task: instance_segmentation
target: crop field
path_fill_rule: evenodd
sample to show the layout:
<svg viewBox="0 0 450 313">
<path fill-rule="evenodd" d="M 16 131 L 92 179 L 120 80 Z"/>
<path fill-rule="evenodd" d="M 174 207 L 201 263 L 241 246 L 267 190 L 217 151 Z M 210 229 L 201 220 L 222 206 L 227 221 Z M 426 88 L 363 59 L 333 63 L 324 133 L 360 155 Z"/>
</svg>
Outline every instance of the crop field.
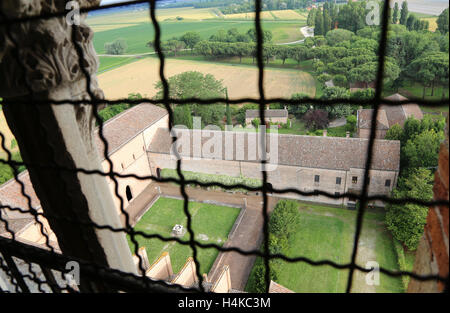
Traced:
<svg viewBox="0 0 450 313">
<path fill-rule="evenodd" d="M 154 38 L 154 30 L 152 25 L 149 21 L 129 26 L 128 22 L 125 27 L 116 28 L 95 32 L 94 39 L 94 46 L 98 54 L 105 54 L 104 44 L 119 38 L 125 39 L 128 47 L 125 54 L 144 53 L 153 51 L 145 45 Z M 162 35 L 162 40 L 166 40 L 175 37 L 179 37 L 189 31 L 193 31 L 198 32 L 203 39 L 207 39 L 221 29 L 228 30 L 235 27 L 241 33 L 245 32 L 254 27 L 254 21 L 236 21 L 214 20 L 207 21 L 174 21 L 161 23 Z M 274 43 L 283 43 L 302 39 L 303 37 L 300 31 L 300 27 L 304 26 L 304 23 L 299 23 L 274 21 L 263 23 L 263 29 L 272 31 Z"/>
<path fill-rule="evenodd" d="M 294 10 L 274 10 L 270 11 L 261 11 L 261 18 L 264 20 L 295 20 L 304 21 L 306 20 L 306 16 Z M 247 13 L 240 13 L 223 15 L 223 18 L 228 19 L 239 19 L 252 20 L 256 17 L 254 12 L 249 12 Z"/>
<path fill-rule="evenodd" d="M 228 88 L 230 98 L 251 97 L 258 97 L 258 89 L 257 85 L 258 77 L 258 70 L 255 65 L 248 65 L 226 64 L 202 61 L 195 61 L 170 58 L 166 60 L 165 76 L 169 77 L 187 71 L 197 71 L 207 74 L 212 74 L 217 79 L 223 80 L 223 84 Z M 148 57 L 141 60 L 104 72 L 98 76 L 99 83 L 105 94 L 106 98 L 113 99 L 127 97 L 129 93 L 140 93 L 149 97 L 154 96 L 156 92 L 155 87 L 155 83 L 160 80 L 158 74 L 159 66 L 159 60 L 155 57 Z M 293 69 L 265 68 L 265 85 L 266 97 L 289 97 L 294 93 L 304 93 L 314 97 L 316 91 L 314 78 L 308 73 Z"/>
<path fill-rule="evenodd" d="M 421 20 L 424 20 L 429 22 L 429 30 L 433 32 L 437 29 L 437 17 L 429 17 L 427 18 L 421 18 Z"/>
<path fill-rule="evenodd" d="M 194 202 L 189 202 L 189 211 L 192 217 L 192 227 L 194 231 L 196 239 L 205 243 L 214 243 L 218 245 L 223 245 L 228 238 L 228 235 L 239 213 L 240 209 L 231 207 Z M 170 237 L 172 228 L 176 223 L 186 227 L 187 218 L 183 210 L 183 200 L 164 198 L 159 198 L 151 208 L 144 215 L 134 228 L 137 231 L 142 231 L 149 234 L 159 234 L 166 238 Z M 165 251 L 169 252 L 174 273 L 178 273 L 186 261 L 188 257 L 192 256 L 192 251 L 190 247 L 186 245 L 182 245 L 173 241 L 169 242 L 165 242 L 156 238 L 148 239 L 138 236 L 136 238 L 141 246 L 145 246 L 150 263 L 152 263 Z M 211 248 L 206 249 L 198 248 L 198 258 L 200 265 L 200 273 L 208 273 L 212 266 L 218 254 L 218 250 Z M 189 240 L 189 233 L 187 233 L 180 239 L 185 240 Z M 130 248 L 134 246 L 129 241 Z"/>
</svg>

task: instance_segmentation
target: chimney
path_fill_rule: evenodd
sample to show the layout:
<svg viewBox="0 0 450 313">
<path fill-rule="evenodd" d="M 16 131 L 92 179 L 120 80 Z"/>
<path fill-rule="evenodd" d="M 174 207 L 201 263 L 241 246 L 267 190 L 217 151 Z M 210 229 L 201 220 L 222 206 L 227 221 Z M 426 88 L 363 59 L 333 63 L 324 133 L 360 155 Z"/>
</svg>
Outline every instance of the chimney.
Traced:
<svg viewBox="0 0 450 313">
<path fill-rule="evenodd" d="M 350 138 L 350 132 L 348 131 L 346 131 L 346 138 Z"/>
<path fill-rule="evenodd" d="M 270 104 L 267 104 L 266 106 L 266 110 L 270 110 Z"/>
<path fill-rule="evenodd" d="M 327 129 L 324 129 L 323 132 L 323 137 L 327 137 Z"/>
</svg>

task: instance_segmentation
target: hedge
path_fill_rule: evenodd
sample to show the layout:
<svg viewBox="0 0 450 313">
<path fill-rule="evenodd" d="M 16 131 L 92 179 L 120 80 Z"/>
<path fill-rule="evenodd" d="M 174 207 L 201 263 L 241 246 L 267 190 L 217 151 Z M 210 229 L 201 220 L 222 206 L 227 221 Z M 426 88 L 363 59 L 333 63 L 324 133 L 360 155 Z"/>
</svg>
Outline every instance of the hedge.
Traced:
<svg viewBox="0 0 450 313">
<path fill-rule="evenodd" d="M 409 271 L 410 269 L 407 263 L 407 262 L 403 245 L 397 239 L 393 238 L 395 251 L 396 251 L 398 264 L 400 271 Z M 410 277 L 406 275 L 402 275 L 402 283 L 405 291 L 407 290 L 410 279 Z"/>
<path fill-rule="evenodd" d="M 211 182 L 221 183 L 225 185 L 229 185 L 242 184 L 246 185 L 250 187 L 262 187 L 262 180 L 249 178 L 242 176 L 238 177 L 234 177 L 225 175 L 217 175 L 200 173 L 196 172 L 186 171 L 182 171 L 183 175 L 186 180 L 196 180 L 202 183 L 213 183 Z M 161 171 L 161 176 L 164 178 L 172 178 L 179 179 L 178 173 L 173 169 L 168 169 L 166 168 Z M 247 192 L 247 190 L 242 188 L 234 188 L 232 189 L 225 189 L 228 190 Z M 211 189 L 215 189 L 222 190 L 220 187 L 212 186 Z M 194 183 L 192 186 L 196 186 Z"/>
</svg>

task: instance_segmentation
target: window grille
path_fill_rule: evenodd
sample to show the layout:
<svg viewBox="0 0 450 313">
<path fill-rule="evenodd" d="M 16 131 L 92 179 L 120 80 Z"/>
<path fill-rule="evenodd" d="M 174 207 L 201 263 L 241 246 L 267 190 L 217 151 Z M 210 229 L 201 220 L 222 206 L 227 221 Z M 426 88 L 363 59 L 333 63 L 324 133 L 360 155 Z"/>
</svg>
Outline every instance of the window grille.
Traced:
<svg viewBox="0 0 450 313">
<path fill-rule="evenodd" d="M 442 200 L 429 202 L 411 198 L 395 199 L 382 195 L 368 195 L 368 173 L 372 162 L 377 114 L 381 103 L 388 105 L 401 105 L 413 101 L 396 101 L 382 99 L 382 83 L 387 41 L 389 1 L 385 1 L 385 5 L 382 14 L 382 25 L 378 51 L 379 58 L 374 99 L 369 100 L 343 99 L 324 100 L 305 98 L 298 100 L 279 98 L 266 98 L 263 82 L 264 78 L 264 67 L 261 19 L 261 0 L 255 0 L 256 57 L 258 70 L 259 98 L 226 99 L 222 98 L 206 99 L 193 98 L 187 99 L 170 99 L 168 81 L 164 75 L 165 57 L 161 49 L 161 28 L 156 19 L 156 0 L 145 1 L 138 0 L 92 8 L 80 8 L 82 13 L 133 4 L 148 3 L 150 7 L 150 18 L 155 30 L 154 47 L 160 62 L 159 73 L 163 88 L 163 96 L 162 100 L 148 99 L 133 99 L 101 100 L 104 104 L 113 105 L 121 103 L 137 104 L 142 103 L 163 104 L 168 111 L 170 129 L 173 125 L 173 112 L 169 104 L 197 103 L 203 105 L 227 102 L 231 104 L 254 103 L 259 104 L 259 117 L 262 122 L 265 117 L 265 106 L 272 103 L 280 103 L 287 105 L 312 104 L 316 106 L 332 105 L 344 102 L 356 105 L 372 105 L 376 113 L 372 115 L 371 131 L 363 179 L 362 193 L 353 193 L 333 194 L 319 190 L 307 191 L 292 188 L 280 189 L 272 187 L 267 180 L 267 171 L 262 171 L 262 187 L 251 187 L 243 184 L 227 185 L 216 182 L 207 183 L 186 179 L 181 171 L 181 160 L 177 160 L 177 172 L 180 179 L 162 178 L 158 175 L 142 176 L 112 172 L 93 171 L 81 168 L 74 169 L 79 173 L 109 177 L 114 181 L 118 178 L 132 178 L 140 180 L 153 180 L 159 182 L 170 182 L 178 184 L 184 199 L 184 211 L 187 217 L 187 228 L 191 239 L 185 241 L 178 238 L 165 238 L 159 235 L 136 231 L 128 224 L 122 228 L 85 222 L 61 216 L 44 216 L 50 218 L 67 221 L 98 229 L 106 229 L 112 232 L 122 232 L 132 236 L 141 236 L 147 238 L 156 238 L 168 242 L 174 241 L 180 244 L 190 246 L 196 267 L 199 268 L 198 255 L 198 248 L 214 248 L 220 251 L 233 251 L 245 256 L 260 256 L 264 259 L 266 291 L 270 283 L 270 259 L 279 259 L 289 262 L 303 262 L 313 266 L 329 266 L 339 270 L 349 270 L 346 292 L 350 292 L 355 271 L 368 272 L 372 270 L 356 264 L 356 255 L 366 207 L 369 201 L 379 200 L 388 203 L 415 203 L 426 206 L 443 205 L 448 207 L 449 202 Z M 268 193 L 277 194 L 294 193 L 301 196 L 322 196 L 335 199 L 350 198 L 359 200 L 351 261 L 347 263 L 340 263 L 330 260 L 313 260 L 302 256 L 293 258 L 280 254 L 270 254 L 268 242 Z M 195 240 L 191 217 L 188 211 L 188 197 L 185 190 L 187 184 L 203 187 L 219 187 L 229 189 L 238 188 L 262 193 L 263 207 L 263 225 L 264 243 L 262 251 L 258 250 L 246 251 L 236 247 L 223 247 L 210 243 L 206 244 Z M 46 235 L 46 249 L 35 247 L 15 240 L 15 234 L 10 230 L 7 220 L 0 215 L 0 220 L 11 235 L 11 239 L 0 237 L 0 267 L 10 278 L 18 292 L 30 292 L 24 277 L 36 283 L 43 292 L 42 285 L 48 285 L 53 292 L 79 292 L 70 286 L 62 287 L 58 284 L 52 270 L 66 272 L 65 264 L 71 260 L 55 251 Z M 179 285 L 169 285 L 163 281 L 151 280 L 144 276 L 138 276 L 111 269 L 85 260 L 77 260 L 86 275 L 103 281 L 116 290 L 133 291 L 204 291 L 203 278 L 197 270 L 198 287 L 187 288 Z M 9 19 L 0 11 L 0 25 L 7 28 L 28 21 L 66 16 L 66 11 Z M 10 152 L 6 147 L 4 134 L 0 132 L 2 148 L 7 154 L 6 160 L 0 159 L 2 163 L 9 165 L 13 168 L 15 181 L 21 185 L 23 196 L 30 200 L 18 175 L 17 167 L 22 166 L 39 168 L 39 164 L 30 164 L 13 160 Z M 436 280 L 448 283 L 448 278 L 437 275 L 420 275 L 407 271 L 394 271 L 381 267 L 380 272 L 393 277 L 405 275 L 421 281 Z M 88 103 L 97 109 L 98 101 L 94 96 L 89 100 L 81 100 L 67 99 L 55 101 L 35 101 L 35 105 L 56 105 L 69 103 L 75 106 Z M 2 205 L 0 208 L 32 214 L 36 222 L 44 228 L 38 218 L 45 215 L 34 210 L 29 200 L 27 209 Z M 412 99 L 416 103 L 426 106 L 435 106 L 448 105 L 448 99 L 440 101 L 427 101 L 419 99 Z M 28 264 L 30 275 L 20 272 L 13 258 L 20 258 Z M 99 134 L 106 147 L 107 142 L 103 134 L 103 123 L 99 115 L 95 113 L 99 128 Z M 44 278 L 38 277 L 32 268 L 31 263 L 37 264 L 41 267 Z M 83 49 L 75 44 L 81 65 L 84 53 Z M 86 83 L 87 92 L 92 95 L 90 84 Z M 143 260 L 139 257 L 139 265 L 143 273 Z M 61 171 L 71 170 L 63 167 L 56 167 Z M 357 183 L 357 177 L 352 177 L 352 182 Z M 266 147 L 262 135 L 261 144 Z M 135 240 L 135 252 L 139 248 Z M 85 72 L 86 78 L 89 83 L 89 75 Z M 10 101 L 4 105 L 14 105 Z M 18 49 L 21 44 L 15 43 Z"/>
</svg>

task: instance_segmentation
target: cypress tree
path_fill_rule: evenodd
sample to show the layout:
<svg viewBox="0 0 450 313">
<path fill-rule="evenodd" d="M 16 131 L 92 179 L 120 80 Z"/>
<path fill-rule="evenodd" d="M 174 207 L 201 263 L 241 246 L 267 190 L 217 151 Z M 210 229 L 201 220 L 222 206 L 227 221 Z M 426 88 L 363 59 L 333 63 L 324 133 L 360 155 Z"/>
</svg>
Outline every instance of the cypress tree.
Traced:
<svg viewBox="0 0 450 313">
<path fill-rule="evenodd" d="M 408 17 L 408 6 L 406 1 L 405 0 L 402 4 L 402 6 L 400 14 L 400 24 L 405 25 L 406 25 Z"/>
<path fill-rule="evenodd" d="M 397 24 L 399 19 L 399 7 L 397 1 L 394 6 L 392 22 L 394 23 L 392 24 Z"/>
<path fill-rule="evenodd" d="M 317 12 L 316 14 L 315 21 L 314 36 L 317 36 L 324 35 L 323 14 L 322 16 L 321 12 Z"/>
</svg>

